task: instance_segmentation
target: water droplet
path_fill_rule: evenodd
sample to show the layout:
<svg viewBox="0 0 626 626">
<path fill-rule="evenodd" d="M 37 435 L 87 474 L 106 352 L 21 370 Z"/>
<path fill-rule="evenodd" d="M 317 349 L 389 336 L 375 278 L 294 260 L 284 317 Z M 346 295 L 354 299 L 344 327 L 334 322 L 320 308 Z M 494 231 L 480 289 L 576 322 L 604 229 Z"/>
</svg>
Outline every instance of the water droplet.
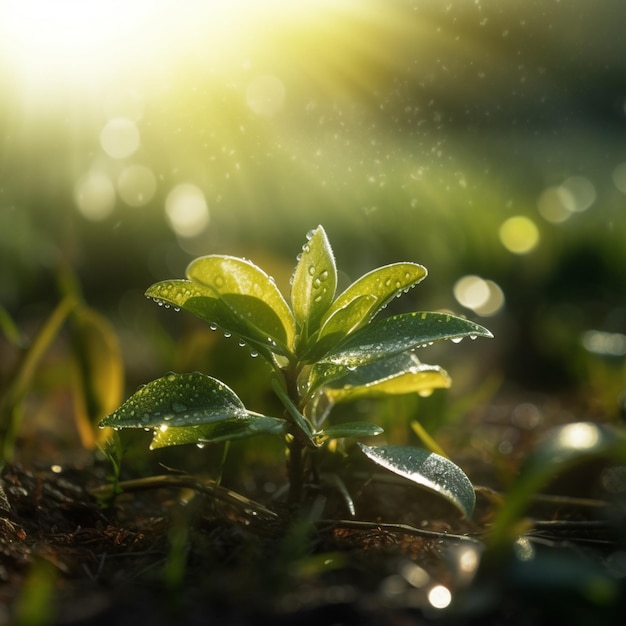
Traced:
<svg viewBox="0 0 626 626">
<path fill-rule="evenodd" d="M 305 253 L 309 253 L 310 251 L 310 245 L 307 243 L 305 243 L 302 248 L 303 252 Z"/>
<path fill-rule="evenodd" d="M 228 331 L 224 331 L 223 336 L 226 338 L 230 338 L 232 335 L 232 333 Z"/>
<path fill-rule="evenodd" d="M 144 422 L 148 422 L 150 418 L 150 416 L 148 413 L 144 413 L 141 418 L 141 421 Z"/>
<path fill-rule="evenodd" d="M 184 404 L 180 402 L 172 402 L 171 409 L 176 413 L 181 413 L 188 410 L 188 407 Z"/>
<path fill-rule="evenodd" d="M 259 357 L 258 356 L 258 352 L 253 350 L 253 351 L 250 352 L 250 356 L 253 358 Z"/>
<path fill-rule="evenodd" d="M 307 240 L 311 240 L 315 233 L 315 229 L 310 229 L 306 234 L 306 238 Z"/>
<path fill-rule="evenodd" d="M 246 342 L 240 339 L 238 342 L 238 346 L 240 347 L 244 347 L 246 346 Z"/>
<path fill-rule="evenodd" d="M 213 331 L 217 331 L 218 329 L 218 325 L 214 323 L 211 323 L 209 326 L 210 330 Z"/>
<path fill-rule="evenodd" d="M 205 445 L 204 443 L 198 443 L 196 444 L 197 448 L 202 449 L 206 446 Z"/>
<path fill-rule="evenodd" d="M 460 343 L 463 339 L 463 337 L 455 337 L 450 340 L 454 343 Z"/>
<path fill-rule="evenodd" d="M 310 276 L 312 276 L 316 273 L 316 269 L 315 265 L 310 265 L 308 268 L 308 272 Z"/>
<path fill-rule="evenodd" d="M 174 307 L 174 311 L 176 312 L 180 312 L 181 308 L 180 310 L 180 307 Z"/>
<path fill-rule="evenodd" d="M 470 338 L 471 340 L 475 340 L 477 337 L 478 336 L 473 334 L 469 336 L 471 337 Z"/>
<path fill-rule="evenodd" d="M 225 280 L 223 276 L 221 275 L 217 275 L 216 277 L 215 275 L 214 282 L 215 286 L 219 288 L 223 286 L 224 286 Z"/>
<path fill-rule="evenodd" d="M 174 382 L 175 381 L 177 377 L 175 373 L 173 372 L 169 372 L 166 376 L 166 380 L 170 382 Z"/>
</svg>

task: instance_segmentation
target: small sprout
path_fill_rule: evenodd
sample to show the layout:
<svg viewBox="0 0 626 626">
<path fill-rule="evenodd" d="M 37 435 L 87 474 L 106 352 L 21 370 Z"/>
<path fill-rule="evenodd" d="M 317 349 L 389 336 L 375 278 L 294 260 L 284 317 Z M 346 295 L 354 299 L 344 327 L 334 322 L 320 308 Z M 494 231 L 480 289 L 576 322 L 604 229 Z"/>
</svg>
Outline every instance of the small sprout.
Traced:
<svg viewBox="0 0 626 626">
<path fill-rule="evenodd" d="M 491 337 L 491 332 L 474 322 L 445 313 L 429 312 L 406 313 L 374 321 L 392 300 L 406 293 L 427 276 L 426 268 L 410 261 L 388 265 L 370 271 L 337 295 L 337 273 L 333 251 L 322 226 L 308 232 L 291 278 L 289 299 L 283 296 L 272 277 L 246 259 L 214 254 L 196 259 L 188 266 L 186 279 L 163 281 L 151 286 L 145 294 L 161 306 L 189 311 L 207 322 L 212 332 L 220 329 L 225 337 L 235 337 L 241 347 L 248 347 L 250 356 L 264 358 L 272 369 L 272 388 L 284 406 L 282 417 L 265 416 L 248 410 L 238 396 L 221 381 L 197 372 L 189 374 L 170 373 L 140 388 L 120 408 L 103 419 L 99 425 L 115 428 L 142 428 L 153 431 L 152 448 L 195 443 L 200 448 L 211 443 L 266 434 L 282 438 L 288 448 L 289 503 L 303 505 L 305 476 L 316 475 L 318 451 L 333 440 L 369 438 L 382 434 L 382 427 L 368 422 L 333 423 L 329 415 L 336 403 L 356 398 L 416 393 L 424 397 L 451 384 L 449 375 L 439 366 L 423 364 L 414 353 L 436 341 L 449 340 L 457 344 L 464 338 Z M 444 458 L 422 448 L 383 446 L 359 446 L 368 460 L 438 494 L 470 518 L 474 505 L 472 485 L 460 468 Z"/>
</svg>

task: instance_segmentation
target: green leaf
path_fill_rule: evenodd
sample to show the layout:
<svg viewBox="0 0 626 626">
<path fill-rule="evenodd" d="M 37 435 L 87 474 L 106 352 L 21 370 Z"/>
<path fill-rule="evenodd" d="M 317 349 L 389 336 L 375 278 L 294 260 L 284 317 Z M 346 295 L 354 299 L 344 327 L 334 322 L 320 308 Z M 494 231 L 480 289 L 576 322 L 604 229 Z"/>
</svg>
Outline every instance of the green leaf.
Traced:
<svg viewBox="0 0 626 626">
<path fill-rule="evenodd" d="M 142 387 L 117 410 L 106 417 L 100 423 L 100 427 L 109 426 L 115 428 L 157 428 L 163 425 L 170 426 L 191 426 L 210 423 L 230 419 L 247 419 L 249 415 L 240 399 L 232 390 L 219 380 L 198 372 L 182 374 L 170 373 L 163 377 L 153 381 Z"/>
<path fill-rule="evenodd" d="M 357 367 L 425 346 L 435 341 L 450 339 L 459 340 L 468 336 L 474 338 L 479 336 L 493 337 L 489 330 L 475 323 L 449 314 L 430 312 L 414 312 L 394 316 L 372 323 L 350 336 L 322 359 L 321 363 L 330 363 L 352 367 Z"/>
<path fill-rule="evenodd" d="M 320 333 L 320 338 L 332 333 L 336 333 L 340 326 L 337 320 L 333 320 L 337 313 L 346 307 L 350 307 L 349 326 L 344 327 L 346 335 L 370 322 L 372 318 L 392 300 L 410 289 L 426 277 L 428 270 L 419 264 L 406 262 L 387 265 L 376 269 L 366 274 L 357 280 L 338 296 L 324 317 Z"/>
<path fill-rule="evenodd" d="M 240 337 L 270 361 L 272 353 L 288 356 L 291 352 L 285 344 L 287 340 L 274 310 L 261 300 L 255 297 L 237 296 L 222 297 L 210 288 L 188 280 L 167 280 L 152 285 L 146 292 L 146 296 L 150 297 L 158 303 L 187 310 L 207 322 Z M 258 320 L 269 322 L 285 342 L 258 326 Z"/>
<path fill-rule="evenodd" d="M 248 324 L 252 324 L 266 336 L 292 349 L 295 335 L 295 321 L 287 303 L 272 278 L 257 266 L 249 261 L 236 257 L 220 255 L 210 255 L 193 260 L 187 268 L 187 278 L 214 291 L 220 299 L 224 300 L 233 313 Z"/>
<path fill-rule="evenodd" d="M 334 310 L 333 314 L 326 321 L 315 341 L 311 346 L 309 351 L 304 355 L 302 360 L 310 363 L 318 360 L 327 353 L 348 335 L 360 327 L 363 317 L 363 309 L 369 306 L 376 301 L 376 297 L 372 295 L 362 295 L 356 297 L 344 306 Z"/>
<path fill-rule="evenodd" d="M 349 422 L 347 423 L 329 426 L 322 430 L 315 433 L 315 437 L 321 437 L 330 439 L 345 438 L 358 438 L 363 437 L 376 436 L 384 432 L 383 428 L 377 425 L 365 422 Z"/>
<path fill-rule="evenodd" d="M 321 320 L 329 308 L 334 299 L 337 282 L 337 275 L 334 257 L 326 234 L 322 226 L 318 226 L 309 237 L 304 246 L 293 276 L 291 294 L 291 302 L 297 325 L 302 339 L 305 343 L 309 336 L 317 331 Z"/>
<path fill-rule="evenodd" d="M 287 422 L 282 419 L 266 416 L 248 415 L 248 417 L 231 420 L 225 420 L 209 424 L 203 424 L 195 426 L 169 427 L 161 427 L 155 431 L 150 448 L 154 449 L 177 445 L 214 443 L 255 436 L 261 434 L 269 434 L 277 436 L 284 436 L 288 428 Z"/>
<path fill-rule="evenodd" d="M 491 543 L 500 545 L 516 538 L 516 523 L 533 496 L 552 479 L 565 470 L 593 459 L 602 458 L 613 459 L 622 463 L 626 461 L 626 438 L 622 433 L 607 426 L 586 422 L 575 422 L 551 430 L 528 457 L 520 469 L 519 477 L 512 487 L 494 521 L 491 536 Z"/>
<path fill-rule="evenodd" d="M 360 448 L 370 461 L 431 491 L 440 495 L 457 508 L 466 518 L 470 518 L 473 512 L 475 504 L 475 495 L 473 485 L 463 471 L 456 465 L 444 457 L 421 448 L 393 445 L 372 447 L 359 443 Z"/>
<path fill-rule="evenodd" d="M 298 386 L 302 393 L 310 396 L 314 391 L 339 379 L 349 374 L 351 370 L 345 365 L 340 365 L 333 363 L 321 362 L 316 364 L 312 367 L 303 371 L 301 377 L 298 381 Z"/>
<path fill-rule="evenodd" d="M 363 396 L 391 395 L 415 393 L 424 396 L 430 395 L 435 388 L 450 388 L 451 380 L 448 374 L 439 366 L 424 364 L 412 353 L 402 353 L 388 359 L 377 361 L 348 372 L 340 381 L 332 383 L 323 390 L 335 402 L 354 399 Z"/>
</svg>

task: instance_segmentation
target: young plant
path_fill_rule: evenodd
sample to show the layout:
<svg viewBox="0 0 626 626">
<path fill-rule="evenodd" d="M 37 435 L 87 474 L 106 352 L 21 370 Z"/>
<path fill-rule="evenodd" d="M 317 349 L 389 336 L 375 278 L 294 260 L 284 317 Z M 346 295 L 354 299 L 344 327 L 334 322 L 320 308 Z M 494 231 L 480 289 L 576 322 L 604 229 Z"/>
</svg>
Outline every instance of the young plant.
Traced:
<svg viewBox="0 0 626 626">
<path fill-rule="evenodd" d="M 159 304 L 189 311 L 230 336 L 234 335 L 249 345 L 253 356 L 260 356 L 272 366 L 271 386 L 285 408 L 283 416 L 266 416 L 249 410 L 232 390 L 219 380 L 198 372 L 181 374 L 171 373 L 142 387 L 113 413 L 99 422 L 101 427 L 153 429 L 152 448 L 191 443 L 204 444 L 253 436 L 263 433 L 284 438 L 288 451 L 289 502 L 296 506 L 302 504 L 307 481 L 317 481 L 317 455 L 333 439 L 373 437 L 384 432 L 377 424 L 357 422 L 333 424 L 328 415 L 335 403 L 363 396 L 415 393 L 427 395 L 434 389 L 450 387 L 450 378 L 441 367 L 420 363 L 414 351 L 441 339 L 458 341 L 465 337 L 492 336 L 483 326 L 446 313 L 412 312 L 373 321 L 375 316 L 394 298 L 406 292 L 428 275 L 425 267 L 411 262 L 390 264 L 365 274 L 337 296 L 337 274 L 334 257 L 324 229 L 320 226 L 308 234 L 291 280 L 290 304 L 286 301 L 272 278 L 248 260 L 215 254 L 195 259 L 187 269 L 187 280 L 171 280 L 155 283 L 145 293 Z M 474 505 L 474 488 L 463 472 L 453 462 L 428 450 L 406 446 L 373 446 L 358 444 L 369 461 L 436 492 L 454 504 L 466 517 L 471 515 Z"/>
</svg>

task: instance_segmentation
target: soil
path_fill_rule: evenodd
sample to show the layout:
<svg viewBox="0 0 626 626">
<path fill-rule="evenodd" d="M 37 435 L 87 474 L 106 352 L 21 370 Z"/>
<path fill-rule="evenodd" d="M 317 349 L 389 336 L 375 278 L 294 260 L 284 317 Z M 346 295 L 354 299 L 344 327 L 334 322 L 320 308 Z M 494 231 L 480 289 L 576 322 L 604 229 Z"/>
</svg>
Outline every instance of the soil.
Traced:
<svg viewBox="0 0 626 626">
<path fill-rule="evenodd" d="M 594 484 L 601 467 L 585 468 L 583 474 L 562 477 L 559 487 L 574 493 L 538 499 L 532 511 L 534 522 L 512 551 L 495 555 L 485 548 L 498 497 L 489 489 L 478 489 L 478 505 L 472 521 L 462 519 L 448 503 L 405 482 L 388 477 L 356 475 L 350 487 L 358 515 L 351 518 L 340 499 L 312 497 L 313 506 L 304 517 L 291 514 L 259 492 L 241 496 L 210 481 L 173 472 L 127 482 L 123 493 L 111 499 L 108 464 L 89 454 L 79 463 L 40 466 L 13 464 L 3 467 L 0 486 L 0 624 L 77 624 L 229 624 L 316 624 L 396 626 L 427 624 L 487 624 L 493 625 L 621 623 L 626 601 L 626 538 L 623 508 L 610 506 L 581 484 Z M 507 454 L 507 466 L 482 459 L 478 453 L 460 463 L 474 481 L 498 487 L 496 475 L 512 474 L 524 450 Z M 508 435 L 518 443 L 522 434 L 530 447 L 536 435 L 507 422 Z M 485 433 L 502 425 L 481 415 Z M 454 601 L 445 610 L 436 606 L 447 603 L 446 594 Z"/>
</svg>

